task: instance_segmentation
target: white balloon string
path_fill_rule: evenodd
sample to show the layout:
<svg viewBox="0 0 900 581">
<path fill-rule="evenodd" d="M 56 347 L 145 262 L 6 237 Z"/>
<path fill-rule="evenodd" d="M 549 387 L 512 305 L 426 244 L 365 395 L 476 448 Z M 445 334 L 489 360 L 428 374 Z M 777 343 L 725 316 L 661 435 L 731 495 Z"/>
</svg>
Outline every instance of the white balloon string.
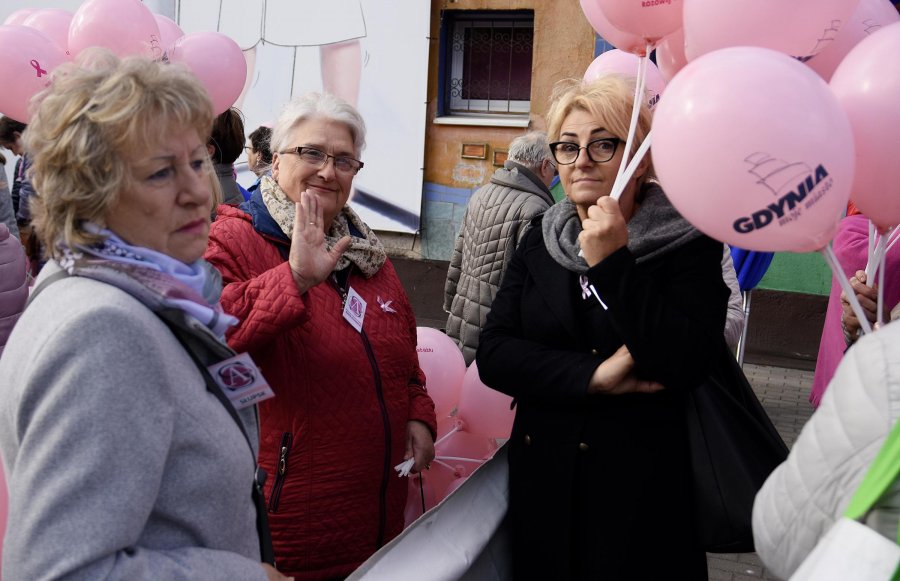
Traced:
<svg viewBox="0 0 900 581">
<path fill-rule="evenodd" d="M 617 185 L 628 165 L 630 151 L 634 140 L 634 136 L 639 115 L 644 92 L 644 85 L 646 76 L 647 64 L 650 56 L 646 55 L 639 60 L 636 88 L 635 91 L 631 121 L 623 155 L 618 171 L 615 183 Z"/>
<path fill-rule="evenodd" d="M 866 285 L 870 288 L 874 286 L 879 267 L 881 263 L 881 258 L 884 254 L 887 238 L 878 233 L 874 243 L 874 251 L 867 264 L 865 270 L 867 278 Z"/>
<path fill-rule="evenodd" d="M 456 469 L 452 466 L 442 461 L 435 458 L 434 462 L 437 464 L 441 465 L 450 470 L 456 473 Z"/>
<path fill-rule="evenodd" d="M 461 457 L 449 456 L 436 456 L 435 459 L 438 460 L 455 461 L 477 463 L 475 464 L 480 464 L 485 462 L 485 460 Z"/>
<path fill-rule="evenodd" d="M 834 277 L 847 297 L 850 305 L 859 322 L 863 333 L 866 334 L 873 332 L 871 326 L 868 320 L 865 316 L 861 306 L 833 250 L 831 242 L 823 248 L 820 251 L 832 271 Z"/>
<path fill-rule="evenodd" d="M 434 443 L 435 447 L 436 446 L 440 444 L 450 436 L 455 433 L 459 431 L 459 427 L 455 425 L 451 430 L 442 436 L 436 441 Z"/>
<path fill-rule="evenodd" d="M 886 249 L 886 253 L 893 247 L 900 237 L 900 227 L 895 227 L 892 234 L 888 245 Z"/>
<path fill-rule="evenodd" d="M 616 200 L 619 199 L 629 181 L 643 158 L 649 149 L 652 141 L 652 129 L 647 135 L 629 165 L 620 179 L 616 181 L 611 192 L 610 197 Z"/>
<path fill-rule="evenodd" d="M 876 316 L 876 320 L 879 327 L 884 324 L 883 310 L 884 300 L 885 267 L 886 252 L 882 252 L 880 260 L 878 272 L 879 280 L 877 292 Z"/>
<path fill-rule="evenodd" d="M 875 247 L 877 235 L 874 223 L 869 219 L 868 226 L 869 235 L 868 240 L 868 250 L 866 267 L 864 269 L 867 274 L 867 279 L 871 278 L 871 268 L 873 268 L 875 263 Z"/>
</svg>

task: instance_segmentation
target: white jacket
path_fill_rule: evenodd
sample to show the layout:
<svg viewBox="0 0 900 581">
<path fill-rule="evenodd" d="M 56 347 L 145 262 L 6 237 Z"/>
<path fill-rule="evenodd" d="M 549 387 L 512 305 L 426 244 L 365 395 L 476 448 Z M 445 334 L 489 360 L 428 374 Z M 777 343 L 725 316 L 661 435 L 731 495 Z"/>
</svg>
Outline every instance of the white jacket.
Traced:
<svg viewBox="0 0 900 581">
<path fill-rule="evenodd" d="M 844 357 L 823 398 L 821 405 L 803 429 L 787 460 L 771 474 L 756 497 L 752 521 L 756 550 L 763 561 L 776 575 L 789 578 L 820 539 L 842 515 L 890 430 L 900 415 L 900 324 L 895 323 L 861 339 Z M 900 500 L 900 480 L 878 503 L 865 523 L 891 540 L 896 540 Z"/>
</svg>

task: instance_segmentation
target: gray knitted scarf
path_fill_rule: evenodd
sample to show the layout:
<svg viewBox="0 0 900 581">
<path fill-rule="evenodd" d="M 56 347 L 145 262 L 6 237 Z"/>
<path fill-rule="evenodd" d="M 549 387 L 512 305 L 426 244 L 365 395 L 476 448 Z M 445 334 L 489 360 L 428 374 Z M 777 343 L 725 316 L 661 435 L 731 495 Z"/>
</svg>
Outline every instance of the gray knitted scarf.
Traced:
<svg viewBox="0 0 900 581">
<path fill-rule="evenodd" d="M 652 181 L 644 184 L 638 197 L 640 204 L 636 212 L 627 225 L 628 235 L 628 246 L 637 264 L 676 249 L 703 235 L 683 218 L 671 204 L 660 186 Z M 577 238 L 583 228 L 575 204 L 568 199 L 564 199 L 550 208 L 543 216 L 542 231 L 545 245 L 552 258 L 567 270 L 582 274 L 590 268 L 579 254 L 580 248 Z"/>
</svg>

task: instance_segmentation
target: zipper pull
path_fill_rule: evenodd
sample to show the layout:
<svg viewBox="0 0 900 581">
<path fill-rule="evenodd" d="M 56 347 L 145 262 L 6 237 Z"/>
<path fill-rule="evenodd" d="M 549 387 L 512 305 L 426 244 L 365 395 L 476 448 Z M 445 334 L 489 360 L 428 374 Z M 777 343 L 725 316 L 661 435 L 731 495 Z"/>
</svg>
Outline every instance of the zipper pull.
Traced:
<svg viewBox="0 0 900 581">
<path fill-rule="evenodd" d="M 288 452 L 287 446 L 282 446 L 281 450 L 278 470 L 280 475 L 284 475 L 286 471 L 286 460 Z"/>
</svg>

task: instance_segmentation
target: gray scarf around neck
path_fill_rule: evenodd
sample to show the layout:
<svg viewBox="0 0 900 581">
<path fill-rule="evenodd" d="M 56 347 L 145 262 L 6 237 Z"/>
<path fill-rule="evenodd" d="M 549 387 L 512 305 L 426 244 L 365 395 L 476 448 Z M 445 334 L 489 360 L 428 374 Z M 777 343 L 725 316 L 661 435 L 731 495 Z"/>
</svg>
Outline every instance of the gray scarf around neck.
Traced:
<svg viewBox="0 0 900 581">
<path fill-rule="evenodd" d="M 660 186 L 653 181 L 644 184 L 638 197 L 641 202 L 633 217 L 627 224 L 628 236 L 628 246 L 637 264 L 676 249 L 703 235 L 683 218 L 671 204 Z M 580 248 L 577 238 L 583 228 L 575 204 L 567 198 L 549 208 L 543 217 L 542 230 L 545 245 L 552 258 L 563 267 L 580 275 L 590 268 L 579 254 Z"/>
</svg>

